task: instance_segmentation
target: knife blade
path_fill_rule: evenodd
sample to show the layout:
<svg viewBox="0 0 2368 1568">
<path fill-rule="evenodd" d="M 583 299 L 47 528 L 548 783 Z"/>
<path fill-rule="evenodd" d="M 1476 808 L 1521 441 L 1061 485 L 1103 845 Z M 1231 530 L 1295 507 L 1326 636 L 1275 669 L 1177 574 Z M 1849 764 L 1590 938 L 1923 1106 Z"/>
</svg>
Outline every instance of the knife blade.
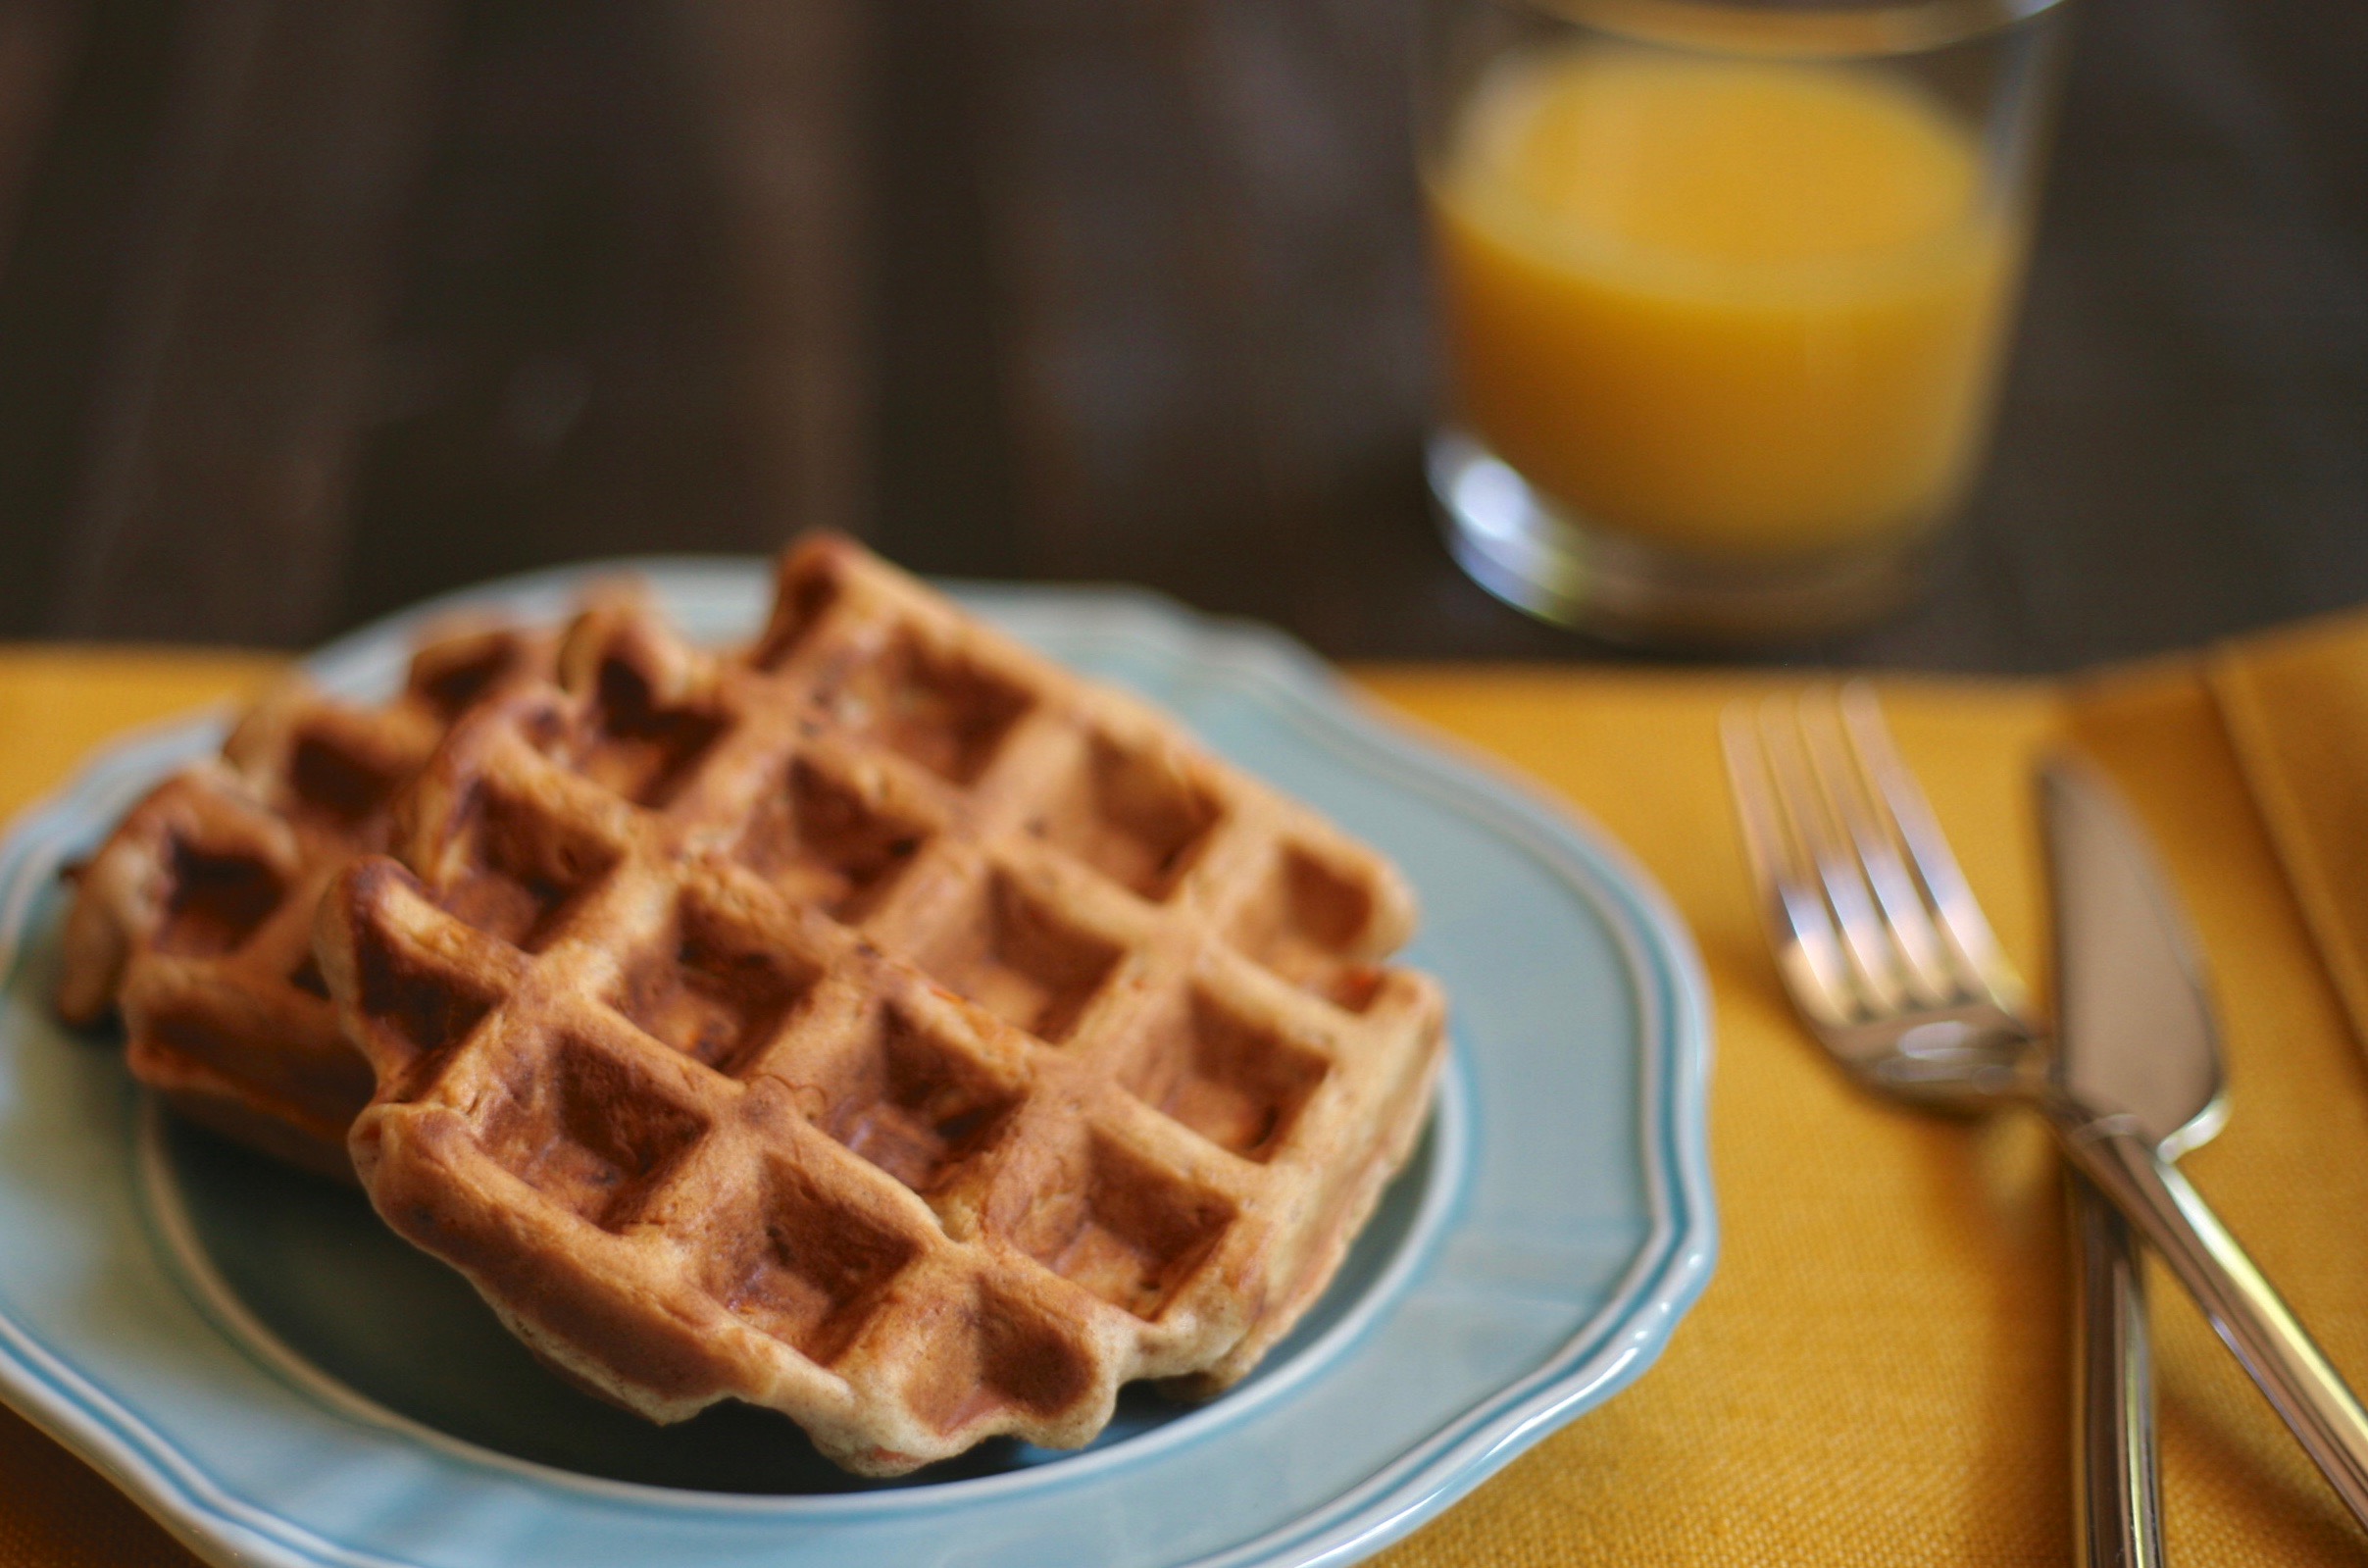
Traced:
<svg viewBox="0 0 2368 1568">
<path fill-rule="evenodd" d="M 2061 758 L 2041 771 L 2041 806 L 2057 884 L 2058 974 L 2083 978 L 2065 984 L 2054 1070 L 2069 1090 L 2095 1103 L 2125 1108 L 2166 1161 L 2209 1138 L 2225 1121 L 2227 1103 L 2216 1030 L 2193 940 L 2139 827 L 2110 787 L 2088 766 Z M 2075 1559 L 2085 1568 L 2158 1568 L 2164 1562 L 2146 1306 L 2140 1255 L 2130 1227 L 2085 1177 L 2069 1172 L 2073 1283 Z M 2153 986 L 2149 1014 L 2130 1009 L 2095 987 Z M 2168 927 L 2166 940 L 2145 936 L 2152 926 Z"/>
<path fill-rule="evenodd" d="M 2170 1160 L 2207 1138 L 2226 1117 L 2216 1019 L 2194 938 L 2141 829 L 2102 777 L 2086 763 L 2059 757 L 2041 768 L 2041 806 L 2054 893 L 2059 1065 L 2064 1086 L 2091 1107 L 2132 1116 L 2141 1135 Z"/>
</svg>

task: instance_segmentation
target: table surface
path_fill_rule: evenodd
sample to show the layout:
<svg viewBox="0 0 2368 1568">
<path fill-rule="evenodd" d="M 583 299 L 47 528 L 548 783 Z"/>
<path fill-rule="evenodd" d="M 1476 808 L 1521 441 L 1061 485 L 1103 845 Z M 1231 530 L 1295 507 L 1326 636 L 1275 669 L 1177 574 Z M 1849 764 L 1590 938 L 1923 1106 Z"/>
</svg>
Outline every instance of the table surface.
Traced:
<svg viewBox="0 0 2368 1568">
<path fill-rule="evenodd" d="M 1439 549 L 1417 460 L 1432 394 L 1429 314 L 1401 83 L 1413 0 L 1184 0 L 1119 8 L 1053 0 L 706 0 L 695 6 L 437 0 L 13 0 L 0 6 L 0 638 L 143 638 L 303 645 L 436 588 L 551 561 L 636 550 L 768 550 L 804 522 L 850 527 L 926 572 L 1146 582 L 1207 608 L 1274 620 L 1337 657 L 1587 659 L 1617 655 L 1506 611 L 1462 580 Z M 2084 9 L 1994 458 L 1931 601 L 1886 629 L 1787 657 L 1961 670 L 2044 671 L 2186 644 L 2368 597 L 2368 10 L 2349 0 L 2073 0 Z"/>
<path fill-rule="evenodd" d="M 1723 1568 L 1773 1563 L 2041 1564 L 2070 1561 L 2068 1350 L 2060 1169 L 2036 1120 L 1917 1117 L 1855 1089 L 1799 1029 L 1767 956 L 1717 768 L 1720 718 L 1749 680 L 1654 672 L 1427 667 L 1360 672 L 1371 695 L 1513 768 L 1585 812 L 1635 855 L 1693 930 L 1719 1025 L 1709 1129 L 1722 1239 L 1715 1279 L 1659 1362 L 1633 1388 L 1556 1434 L 1373 1565 L 1377 1568 L 1542 1568 L 1588 1562 Z M 2029 974 L 2042 970 L 2046 913 L 2029 771 L 2035 755 L 2075 743 L 2124 787 L 2162 852 L 2217 977 L 2233 1110 L 2225 1133 L 2182 1165 L 2357 1388 L 2367 1382 L 2368 1085 L 2356 1028 L 2291 888 L 2320 882 L 2347 914 L 2342 929 L 2368 934 L 2356 791 L 2291 784 L 2368 774 L 2368 617 L 2320 636 L 2242 646 L 2206 685 L 2200 660 L 2167 660 L 2118 679 L 2069 683 L 1897 681 L 1884 687 L 1889 718 L 2006 951 Z M 2152 1295 L 2167 1540 L 2181 1568 L 2278 1568 L 2359 1563 L 2367 1542 L 2184 1295 L 2160 1277 Z M 55 784 L 107 733 L 267 680 L 264 659 L 0 649 L 0 817 Z M 0 1410 L 0 1568 L 188 1568 L 189 1559 L 101 1478 Z M 2254 692 L 2253 723 L 2223 707 L 2234 673 Z M 1499 1250 L 1481 1266 L 1521 1268 L 1525 1252 Z"/>
</svg>

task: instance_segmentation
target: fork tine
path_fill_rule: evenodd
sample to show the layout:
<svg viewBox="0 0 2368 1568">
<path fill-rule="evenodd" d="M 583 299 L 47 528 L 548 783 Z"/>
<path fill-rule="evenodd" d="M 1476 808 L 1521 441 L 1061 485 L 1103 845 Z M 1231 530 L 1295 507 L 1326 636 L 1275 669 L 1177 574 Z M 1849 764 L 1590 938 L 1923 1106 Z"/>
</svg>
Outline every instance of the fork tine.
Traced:
<svg viewBox="0 0 2368 1568">
<path fill-rule="evenodd" d="M 1761 738 L 1777 783 L 1776 796 L 1814 868 L 1863 997 L 1874 1010 L 1892 1014 L 1907 1004 L 1906 988 L 1900 978 L 1900 953 L 1876 910 L 1857 857 L 1845 839 L 1825 781 L 1818 777 L 1809 757 L 1799 702 L 1771 698 L 1761 709 Z"/>
<path fill-rule="evenodd" d="M 1870 780 L 1864 761 L 1843 732 L 1839 693 L 1829 686 L 1801 699 L 1799 724 L 1814 767 L 1857 853 L 1858 863 L 1896 950 L 1906 990 L 1923 1006 L 1941 1007 L 1966 998 L 1946 946 L 1900 853 L 1896 824 Z"/>
<path fill-rule="evenodd" d="M 1841 720 L 1873 789 L 1886 805 L 1969 992 L 1990 997 L 2008 1012 L 2019 1012 L 2026 1000 L 2022 983 L 1996 940 L 1914 778 L 1895 750 L 1872 686 L 1860 679 L 1844 685 L 1839 698 Z"/>
<path fill-rule="evenodd" d="M 1725 711 L 1721 724 L 1722 744 L 1747 864 L 1785 985 L 1796 1005 L 1820 1022 L 1838 1027 L 1854 1021 L 1858 1011 L 1847 963 L 1823 898 L 1817 892 L 1776 801 L 1776 789 L 1756 723 L 1745 704 L 1738 702 Z"/>
</svg>

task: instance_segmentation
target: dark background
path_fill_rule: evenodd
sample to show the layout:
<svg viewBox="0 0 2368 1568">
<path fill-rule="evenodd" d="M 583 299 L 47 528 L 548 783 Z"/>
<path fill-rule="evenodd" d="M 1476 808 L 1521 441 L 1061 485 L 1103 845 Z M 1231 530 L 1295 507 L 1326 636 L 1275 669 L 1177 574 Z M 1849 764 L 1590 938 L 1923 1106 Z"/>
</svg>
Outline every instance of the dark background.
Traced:
<svg viewBox="0 0 2368 1568">
<path fill-rule="evenodd" d="M 1275 620 L 1335 656 L 1599 658 L 1608 651 L 1506 611 L 1463 581 L 1440 551 L 1416 464 L 1430 390 L 1428 327 L 1402 87 L 1410 0 L 0 0 L 0 637 L 181 639 L 303 645 L 437 588 L 543 563 L 629 551 L 769 551 L 803 522 L 851 528 L 924 572 L 1150 582 L 1204 607 Z M 1931 602 L 1888 629 L 1794 656 L 1968 670 L 2043 671 L 2173 646 L 2368 598 L 2368 7 L 2357 0 L 2072 0 L 2083 8 L 2042 225 L 1993 461 Z"/>
</svg>

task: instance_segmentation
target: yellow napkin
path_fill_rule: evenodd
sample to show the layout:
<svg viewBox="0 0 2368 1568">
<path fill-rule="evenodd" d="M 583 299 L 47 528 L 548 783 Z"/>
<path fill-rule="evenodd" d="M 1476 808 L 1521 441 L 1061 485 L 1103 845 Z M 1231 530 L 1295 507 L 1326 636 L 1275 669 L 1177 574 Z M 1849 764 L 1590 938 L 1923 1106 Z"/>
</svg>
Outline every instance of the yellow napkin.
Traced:
<svg viewBox="0 0 2368 1568">
<path fill-rule="evenodd" d="M 2045 1138 L 2024 1121 L 1947 1122 L 1914 1116 L 1852 1091 L 1792 1023 L 1762 946 L 1730 824 L 1714 735 L 1718 712 L 1756 678 L 1392 668 L 1361 672 L 1381 701 L 1558 789 L 1637 853 L 1693 925 L 1713 986 L 1717 1037 L 1711 1148 L 1725 1239 L 1717 1278 L 1657 1369 L 1533 1452 L 1382 1559 L 1396 1568 L 1577 1563 L 2048 1563 L 2070 1556 L 2061 1189 Z M 2092 751 L 2127 788 L 2158 838 L 2199 925 L 2224 1007 L 2234 1110 L 2228 1132 L 2185 1163 L 2358 1385 L 2368 1373 L 2368 1071 L 2246 783 L 2269 764 L 2233 746 L 2217 702 L 2249 677 L 2252 648 L 2239 645 L 2205 660 L 2175 661 L 2077 685 L 1893 681 L 1883 691 L 1896 729 L 2009 951 L 2043 985 L 2045 909 L 2026 778 L 2040 749 L 2071 740 Z M 2168 1526 L 2181 1564 L 2356 1562 L 2363 1540 L 2172 1283 L 2155 1279 Z M 0 814 L 58 783 L 88 743 L 121 727 L 254 683 L 269 666 L 250 659 L 38 653 L 0 656 Z M 22 1422 L 0 1414 L 0 1563 L 185 1563 L 164 1534 Z M 2319 706 L 2368 712 L 2368 621 L 2324 628 L 2307 650 L 2268 643 L 2254 699 L 2286 733 L 2316 733 Z M 2299 856 L 2368 819 L 2336 803 L 2278 840 Z M 2350 777 L 2368 790 L 2368 721 Z M 2368 887 L 2338 874 L 2360 901 L 2368 933 Z"/>
<path fill-rule="evenodd" d="M 2212 683 L 2247 780 L 2305 917 L 2309 922 L 2356 1030 L 2368 1039 L 2368 656 L 2358 620 L 2344 617 L 2258 638 L 2221 652 L 2208 663 Z"/>
</svg>

